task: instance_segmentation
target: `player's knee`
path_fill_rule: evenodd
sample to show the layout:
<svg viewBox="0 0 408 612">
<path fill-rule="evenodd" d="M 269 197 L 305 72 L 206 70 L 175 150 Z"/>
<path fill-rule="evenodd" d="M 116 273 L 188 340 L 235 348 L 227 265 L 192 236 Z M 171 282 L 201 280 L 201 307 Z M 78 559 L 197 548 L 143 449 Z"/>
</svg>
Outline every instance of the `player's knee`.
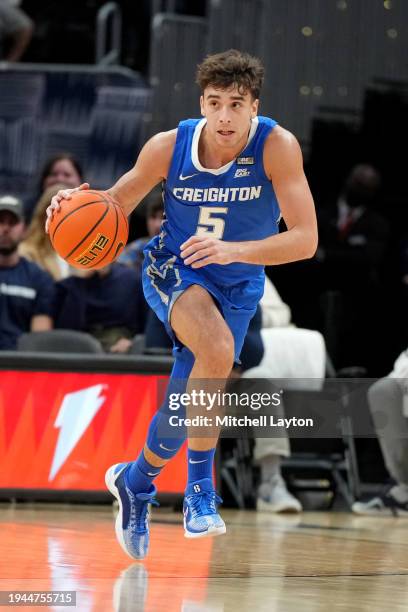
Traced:
<svg viewBox="0 0 408 612">
<path fill-rule="evenodd" d="M 206 363 L 207 369 L 213 371 L 215 377 L 228 377 L 233 366 L 234 358 L 234 340 L 231 333 L 228 329 L 223 332 L 215 334 L 209 333 L 201 344 L 197 352 L 196 358 Z"/>
<path fill-rule="evenodd" d="M 389 377 L 385 377 L 372 384 L 367 392 L 368 402 L 371 414 L 376 425 L 380 426 L 385 424 L 384 419 L 392 418 L 393 413 L 397 417 L 401 413 L 403 397 L 403 392 L 397 380 Z"/>
</svg>

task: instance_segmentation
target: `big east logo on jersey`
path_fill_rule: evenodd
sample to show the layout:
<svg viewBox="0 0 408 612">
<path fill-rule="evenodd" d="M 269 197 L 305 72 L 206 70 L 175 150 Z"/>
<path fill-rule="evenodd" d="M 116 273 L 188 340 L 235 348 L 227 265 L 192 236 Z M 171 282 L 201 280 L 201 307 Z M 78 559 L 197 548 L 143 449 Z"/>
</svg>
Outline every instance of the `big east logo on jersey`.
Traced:
<svg viewBox="0 0 408 612">
<path fill-rule="evenodd" d="M 173 195 L 178 199 L 183 201 L 200 202 L 224 202 L 245 201 L 257 199 L 261 197 L 262 186 L 251 186 L 251 187 L 211 188 L 204 189 L 200 188 L 191 188 L 177 187 L 173 188 Z"/>
<path fill-rule="evenodd" d="M 246 168 L 238 168 L 235 173 L 234 176 L 234 178 L 239 178 L 246 177 L 250 175 L 250 171 Z"/>
</svg>

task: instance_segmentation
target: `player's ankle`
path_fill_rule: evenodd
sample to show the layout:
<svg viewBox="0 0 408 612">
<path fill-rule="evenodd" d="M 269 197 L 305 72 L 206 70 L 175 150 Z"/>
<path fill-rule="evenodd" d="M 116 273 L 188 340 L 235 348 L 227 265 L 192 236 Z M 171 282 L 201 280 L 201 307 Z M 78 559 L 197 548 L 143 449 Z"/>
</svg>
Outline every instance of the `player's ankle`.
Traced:
<svg viewBox="0 0 408 612">
<path fill-rule="evenodd" d="M 143 450 L 137 459 L 131 464 L 126 476 L 126 482 L 131 490 L 136 493 L 149 491 L 153 481 L 160 473 L 163 467 L 157 467 L 148 462 L 145 457 Z"/>
<path fill-rule="evenodd" d="M 207 450 L 195 450 L 188 448 L 188 485 L 199 480 L 206 479 L 212 479 L 215 448 Z"/>
</svg>

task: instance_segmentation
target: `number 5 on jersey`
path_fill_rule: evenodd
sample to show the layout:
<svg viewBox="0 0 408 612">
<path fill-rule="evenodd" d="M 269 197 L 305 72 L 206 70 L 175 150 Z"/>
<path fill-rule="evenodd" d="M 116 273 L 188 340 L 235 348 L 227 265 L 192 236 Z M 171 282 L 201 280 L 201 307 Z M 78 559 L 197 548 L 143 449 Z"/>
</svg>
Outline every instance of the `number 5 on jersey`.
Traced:
<svg viewBox="0 0 408 612">
<path fill-rule="evenodd" d="M 222 239 L 225 226 L 225 220 L 215 215 L 228 214 L 228 208 L 226 207 L 213 208 L 213 207 L 200 206 L 200 211 L 196 233 L 196 236 L 210 236 L 218 239 Z"/>
</svg>

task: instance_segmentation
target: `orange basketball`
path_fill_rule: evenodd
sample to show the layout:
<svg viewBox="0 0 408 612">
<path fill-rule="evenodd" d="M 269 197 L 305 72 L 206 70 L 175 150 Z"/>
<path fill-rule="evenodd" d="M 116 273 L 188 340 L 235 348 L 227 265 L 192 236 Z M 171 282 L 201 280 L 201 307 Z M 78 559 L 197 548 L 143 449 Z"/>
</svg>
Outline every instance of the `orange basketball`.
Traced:
<svg viewBox="0 0 408 612">
<path fill-rule="evenodd" d="M 82 190 L 73 193 L 71 200 L 61 200 L 60 205 L 60 210 L 54 213 L 49 228 L 49 234 L 52 245 L 56 252 L 71 265 L 80 269 L 96 269 L 104 267 L 116 259 L 123 249 L 128 239 L 128 221 L 123 210 L 107 192 L 92 190 Z"/>
</svg>

